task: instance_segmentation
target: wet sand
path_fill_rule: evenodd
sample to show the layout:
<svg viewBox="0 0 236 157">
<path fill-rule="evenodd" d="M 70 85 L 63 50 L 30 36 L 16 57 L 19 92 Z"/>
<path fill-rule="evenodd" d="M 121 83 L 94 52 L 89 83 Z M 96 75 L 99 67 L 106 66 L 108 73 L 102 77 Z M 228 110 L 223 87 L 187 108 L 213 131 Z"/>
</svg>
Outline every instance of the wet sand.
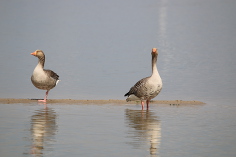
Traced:
<svg viewBox="0 0 236 157">
<path fill-rule="evenodd" d="M 47 102 L 47 104 L 53 103 L 57 103 L 62 104 L 60 103 L 67 104 L 138 104 L 141 102 L 139 101 L 134 101 L 126 102 L 126 100 L 115 100 L 111 99 L 107 100 L 83 100 L 65 99 L 48 99 Z M 201 105 L 206 103 L 200 101 L 196 101 L 192 100 L 193 101 L 175 100 L 152 100 L 151 103 L 154 104 L 160 104 L 177 105 Z M 4 98 L 0 98 L 0 103 L 5 104 L 25 103 L 28 103 L 37 102 L 38 99 L 22 99 Z"/>
</svg>

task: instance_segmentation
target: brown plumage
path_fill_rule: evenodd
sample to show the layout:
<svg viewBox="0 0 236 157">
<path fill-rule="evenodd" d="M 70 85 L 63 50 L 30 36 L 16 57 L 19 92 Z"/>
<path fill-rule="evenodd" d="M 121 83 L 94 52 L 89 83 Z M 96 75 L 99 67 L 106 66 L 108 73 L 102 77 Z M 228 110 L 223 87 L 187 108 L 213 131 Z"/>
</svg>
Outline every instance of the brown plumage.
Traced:
<svg viewBox="0 0 236 157">
<path fill-rule="evenodd" d="M 162 80 L 158 72 L 156 65 L 158 53 L 156 48 L 153 48 L 152 51 L 152 75 L 148 77 L 144 78 L 137 82 L 134 86 L 130 88 L 129 92 L 124 95 L 124 96 L 128 96 L 127 101 L 140 100 L 141 100 L 142 110 L 144 107 L 143 99 L 144 100 L 146 100 L 147 107 L 148 109 L 150 100 L 157 96 L 160 92 L 162 88 Z"/>
<path fill-rule="evenodd" d="M 41 102 L 46 102 L 49 91 L 50 90 L 56 86 L 59 80 L 59 76 L 54 72 L 52 70 L 48 70 L 44 69 L 45 57 L 45 56 L 42 50 L 37 50 L 34 52 L 30 54 L 38 57 L 38 63 L 33 72 L 32 77 L 31 75 L 31 80 L 34 86 L 39 89 L 46 90 L 47 90 L 46 93 L 44 100 L 38 100 Z"/>
</svg>

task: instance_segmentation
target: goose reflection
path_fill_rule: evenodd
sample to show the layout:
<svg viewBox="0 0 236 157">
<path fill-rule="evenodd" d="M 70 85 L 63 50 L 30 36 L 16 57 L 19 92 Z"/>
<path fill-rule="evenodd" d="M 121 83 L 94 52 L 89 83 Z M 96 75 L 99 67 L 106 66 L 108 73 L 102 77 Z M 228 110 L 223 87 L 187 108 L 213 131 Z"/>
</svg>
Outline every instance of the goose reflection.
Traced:
<svg viewBox="0 0 236 157">
<path fill-rule="evenodd" d="M 55 136 L 57 129 L 56 118 L 57 116 L 54 110 L 49 108 L 43 108 L 45 109 L 36 110 L 34 115 L 32 115 L 31 120 L 31 130 L 30 128 L 31 133 L 32 143 L 31 154 L 35 154 L 37 156 L 43 156 L 43 151 L 52 149 L 52 145 L 55 141 Z"/>
<path fill-rule="evenodd" d="M 126 124 L 129 128 L 128 135 L 129 138 L 132 138 L 131 142 L 127 142 L 130 144 L 136 149 L 139 149 L 148 145 L 148 147 L 151 156 L 158 156 L 161 136 L 161 124 L 157 117 L 154 113 L 149 110 L 134 110 L 126 109 L 125 115 L 126 117 Z"/>
</svg>

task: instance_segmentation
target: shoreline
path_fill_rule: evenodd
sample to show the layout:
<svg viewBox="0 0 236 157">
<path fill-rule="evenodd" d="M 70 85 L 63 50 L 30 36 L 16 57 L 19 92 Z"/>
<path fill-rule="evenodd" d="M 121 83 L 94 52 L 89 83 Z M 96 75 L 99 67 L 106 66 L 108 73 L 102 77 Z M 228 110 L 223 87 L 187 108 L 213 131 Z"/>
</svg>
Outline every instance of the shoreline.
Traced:
<svg viewBox="0 0 236 157">
<path fill-rule="evenodd" d="M 48 99 L 47 102 L 47 104 L 57 103 L 60 104 L 60 103 L 67 104 L 138 104 L 141 102 L 139 101 L 134 101 L 126 102 L 126 100 L 117 100 L 113 99 L 105 100 L 84 100 L 66 99 Z M 153 104 L 161 104 L 178 105 L 182 105 L 180 104 L 189 105 L 201 105 L 205 104 L 204 102 L 192 100 L 193 101 L 175 100 L 151 100 L 150 103 Z M 5 98 L 0 98 L 0 104 L 6 104 L 23 103 L 28 103 L 37 102 L 38 99 L 23 99 Z"/>
</svg>

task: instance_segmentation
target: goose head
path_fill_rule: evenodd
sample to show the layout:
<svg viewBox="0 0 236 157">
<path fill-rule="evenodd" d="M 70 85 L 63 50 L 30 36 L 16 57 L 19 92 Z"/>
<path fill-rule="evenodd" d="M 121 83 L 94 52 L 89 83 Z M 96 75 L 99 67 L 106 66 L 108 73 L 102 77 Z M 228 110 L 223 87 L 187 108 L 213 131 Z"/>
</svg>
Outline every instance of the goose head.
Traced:
<svg viewBox="0 0 236 157">
<path fill-rule="evenodd" d="M 151 53 L 153 57 L 154 56 L 158 56 L 158 52 L 157 48 L 153 48 Z"/>
<path fill-rule="evenodd" d="M 45 56 L 42 50 L 37 50 L 34 52 L 30 54 L 32 55 L 39 58 L 43 58 Z"/>
</svg>

